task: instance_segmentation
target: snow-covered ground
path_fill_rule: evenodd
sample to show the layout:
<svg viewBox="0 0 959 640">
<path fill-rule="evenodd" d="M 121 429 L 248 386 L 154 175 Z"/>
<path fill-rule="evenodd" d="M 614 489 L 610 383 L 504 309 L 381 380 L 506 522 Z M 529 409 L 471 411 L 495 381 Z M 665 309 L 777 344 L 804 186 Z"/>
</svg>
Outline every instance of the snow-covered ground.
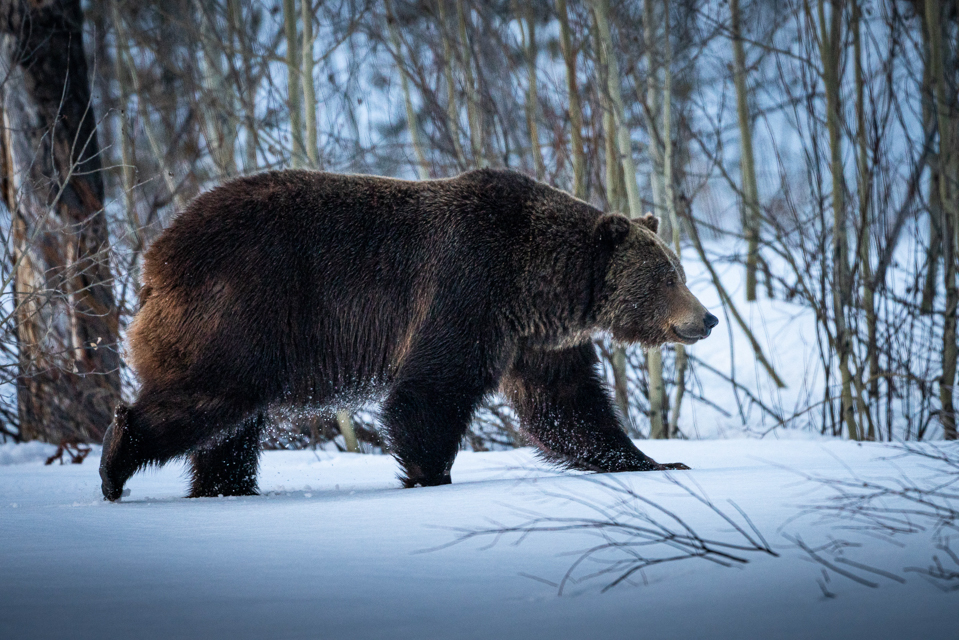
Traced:
<svg viewBox="0 0 959 640">
<path fill-rule="evenodd" d="M 945 591 L 959 581 L 933 578 L 911 569 L 929 569 L 936 555 L 946 570 L 959 570 L 936 543 L 955 530 L 915 513 L 907 517 L 915 532 L 896 535 L 864 529 L 852 511 L 835 511 L 834 491 L 802 474 L 833 480 L 855 478 L 846 491 L 866 481 L 882 487 L 903 483 L 926 487 L 957 476 L 956 469 L 882 445 L 819 440 L 643 441 L 639 446 L 659 461 L 685 461 L 694 471 L 582 476 L 556 472 L 537 463 L 530 450 L 460 454 L 453 469 L 453 486 L 398 490 L 395 464 L 390 457 L 303 451 L 265 452 L 260 483 L 264 494 L 258 497 L 186 500 L 182 465 L 137 474 L 128 484 L 131 494 L 117 505 L 100 500 L 96 452 L 81 465 L 43 466 L 46 446 L 0 445 L 0 638 L 591 638 L 956 638 L 959 633 L 959 590 Z M 749 562 L 728 567 L 695 556 L 652 566 L 604 592 L 617 573 L 589 577 L 630 551 L 657 558 L 686 554 L 675 546 L 615 547 L 577 566 L 560 595 L 559 583 L 584 550 L 603 544 L 602 532 L 614 543 L 640 542 L 643 529 L 583 528 L 535 533 L 526 537 L 480 535 L 446 547 L 470 531 L 517 526 L 541 516 L 540 526 L 557 530 L 606 516 L 620 523 L 655 532 L 750 546 L 733 522 L 760 547 L 764 538 L 779 557 L 760 551 L 713 547 Z M 888 496 L 881 502 L 859 502 L 859 507 L 893 509 L 906 503 Z M 959 458 L 956 446 L 942 445 L 937 449 Z M 938 497 L 939 501 L 956 510 L 956 500 Z M 731 519 L 726 522 L 698 494 Z"/>
</svg>

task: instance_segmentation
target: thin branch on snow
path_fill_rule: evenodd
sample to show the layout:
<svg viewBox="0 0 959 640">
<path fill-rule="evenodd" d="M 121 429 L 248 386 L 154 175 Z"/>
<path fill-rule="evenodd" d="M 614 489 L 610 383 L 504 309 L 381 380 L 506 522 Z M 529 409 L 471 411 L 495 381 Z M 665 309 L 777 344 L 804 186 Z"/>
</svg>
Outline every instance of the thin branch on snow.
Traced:
<svg viewBox="0 0 959 640">
<path fill-rule="evenodd" d="M 815 515 L 819 524 L 833 525 L 833 529 L 867 535 L 896 545 L 896 537 L 928 533 L 955 568 L 948 568 L 935 553 L 928 568 L 907 567 L 902 571 L 920 574 L 941 589 L 948 591 L 959 590 L 959 558 L 949 545 L 951 537 L 947 532 L 959 532 L 959 447 L 950 444 L 938 445 L 901 444 L 894 448 L 900 453 L 885 459 L 891 461 L 905 457 L 919 456 L 933 464 L 925 467 L 931 473 L 918 480 L 897 469 L 898 474 L 876 478 L 861 478 L 846 466 L 849 476 L 845 478 L 823 477 L 802 472 L 797 472 L 808 481 L 815 483 L 833 493 L 825 501 L 810 504 L 780 527 L 780 531 L 795 521 Z M 831 539 L 828 544 L 812 548 L 798 535 L 782 533 L 783 537 L 800 549 L 812 560 L 827 569 L 865 586 L 876 588 L 879 584 L 862 576 L 866 572 L 902 583 L 905 579 L 894 573 L 854 561 L 844 555 L 846 549 L 861 546 L 844 540 Z"/>
<path fill-rule="evenodd" d="M 512 536 L 512 545 L 519 545 L 533 535 L 573 533 L 599 538 L 596 544 L 568 552 L 576 558 L 558 581 L 522 574 L 554 587 L 561 596 L 568 586 L 600 579 L 606 581 L 602 593 L 628 581 L 638 573 L 645 579 L 644 570 L 658 565 L 698 558 L 726 567 L 747 564 L 747 555 L 758 552 L 778 557 L 746 513 L 730 500 L 730 504 L 740 516 L 738 520 L 715 505 L 701 489 L 695 489 L 667 474 L 668 480 L 684 491 L 735 532 L 732 539 L 714 539 L 701 536 L 677 513 L 641 495 L 625 479 L 608 476 L 581 476 L 579 480 L 599 488 L 604 499 L 598 500 L 595 493 L 584 494 L 573 491 L 543 491 L 544 498 L 582 506 L 588 515 L 571 517 L 553 516 L 524 508 L 512 509 L 526 519 L 511 525 L 490 520 L 491 527 L 478 529 L 454 528 L 460 535 L 453 541 L 425 551 L 437 551 L 477 538 L 492 538 L 485 550 Z"/>
</svg>

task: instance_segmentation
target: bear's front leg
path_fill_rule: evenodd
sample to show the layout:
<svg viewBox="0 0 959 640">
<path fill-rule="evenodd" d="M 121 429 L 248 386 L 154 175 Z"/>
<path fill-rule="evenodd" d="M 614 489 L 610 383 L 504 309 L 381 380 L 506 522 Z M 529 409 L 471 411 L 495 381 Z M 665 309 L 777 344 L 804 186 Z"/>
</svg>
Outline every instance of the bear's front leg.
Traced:
<svg viewBox="0 0 959 640">
<path fill-rule="evenodd" d="M 570 468 L 605 472 L 689 469 L 687 465 L 680 463 L 660 464 L 643 454 L 626 435 L 617 417 L 609 394 L 598 373 L 598 360 L 592 343 L 562 350 L 524 349 L 502 382 L 501 389 L 507 396 L 520 417 L 522 427 L 548 460 Z"/>
</svg>

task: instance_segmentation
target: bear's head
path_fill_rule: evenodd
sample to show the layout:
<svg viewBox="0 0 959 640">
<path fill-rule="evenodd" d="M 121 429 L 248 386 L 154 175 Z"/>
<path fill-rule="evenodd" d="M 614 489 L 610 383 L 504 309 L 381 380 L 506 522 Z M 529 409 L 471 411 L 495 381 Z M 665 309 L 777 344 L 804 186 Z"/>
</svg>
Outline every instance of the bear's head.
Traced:
<svg viewBox="0 0 959 640">
<path fill-rule="evenodd" d="M 708 336 L 718 321 L 687 288 L 685 273 L 676 255 L 657 235 L 659 219 L 650 214 L 634 222 L 619 214 L 605 214 L 597 220 L 594 230 L 595 240 L 608 259 L 605 278 L 597 309 L 597 319 L 600 329 L 610 332 L 614 339 L 623 343 L 639 343 L 646 347 L 658 346 L 666 342 L 692 344 Z"/>
</svg>

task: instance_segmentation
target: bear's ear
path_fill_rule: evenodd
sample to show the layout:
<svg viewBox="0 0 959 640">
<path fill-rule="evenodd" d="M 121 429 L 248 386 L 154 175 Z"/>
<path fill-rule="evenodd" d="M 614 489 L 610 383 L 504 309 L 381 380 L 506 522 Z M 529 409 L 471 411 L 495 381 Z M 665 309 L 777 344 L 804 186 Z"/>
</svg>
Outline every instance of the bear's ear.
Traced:
<svg viewBox="0 0 959 640">
<path fill-rule="evenodd" d="M 651 213 L 647 213 L 646 215 L 638 220 L 639 223 L 646 227 L 655 234 L 658 234 L 660 219 Z"/>
<path fill-rule="evenodd" d="M 631 223 L 627 218 L 619 214 L 604 214 L 597 220 L 594 230 L 595 236 L 599 242 L 605 245 L 614 246 L 622 242 L 628 235 Z"/>
</svg>

